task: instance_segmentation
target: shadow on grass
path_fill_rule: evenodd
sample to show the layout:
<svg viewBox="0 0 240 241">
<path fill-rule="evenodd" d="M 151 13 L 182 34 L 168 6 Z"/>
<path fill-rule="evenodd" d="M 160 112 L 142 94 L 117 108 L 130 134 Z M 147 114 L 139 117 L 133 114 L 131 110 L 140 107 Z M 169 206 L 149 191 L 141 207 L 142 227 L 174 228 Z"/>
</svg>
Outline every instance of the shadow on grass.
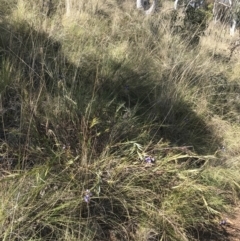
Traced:
<svg viewBox="0 0 240 241">
<path fill-rule="evenodd" d="M 208 231 L 210 232 L 204 231 L 206 232 L 197 231 L 193 233 L 193 235 L 197 240 L 202 241 L 231 241 L 233 237 L 232 235 L 227 232 L 224 228 L 220 227 L 220 224 L 218 227 L 214 226 L 213 225 L 212 229 Z"/>
<path fill-rule="evenodd" d="M 73 155 L 82 153 L 82 143 L 87 137 L 89 146 L 96 150 L 94 154 L 99 155 L 110 140 L 113 133 L 115 142 L 137 139 L 143 125 L 150 124 L 154 127 L 150 130 L 151 135 L 145 141 L 153 140 L 157 142 L 162 138 L 170 142 L 172 146 L 189 146 L 200 154 L 211 153 L 217 149 L 218 142 L 204 122 L 180 96 L 176 98 L 178 91 L 168 84 L 168 92 L 174 95 L 166 94 L 165 87 L 165 81 L 152 79 L 151 75 L 145 70 L 136 72 L 124 64 L 111 59 L 107 60 L 110 70 L 107 76 L 98 74 L 99 69 L 104 67 L 104 61 L 99 61 L 98 56 L 88 56 L 77 66 L 67 60 L 60 43 L 51 38 L 45 33 L 36 31 L 26 23 L 18 23 L 14 27 L 3 21 L 0 25 L 1 38 L 0 47 L 1 75 L 2 79 L 1 88 L 2 115 L 0 132 L 2 141 L 14 149 L 22 150 L 16 155 L 29 160 L 36 157 L 27 152 L 29 146 L 45 148 L 51 153 L 51 149 L 58 149 L 60 144 L 69 146 Z M 100 123 L 95 127 L 90 127 L 90 123 L 95 117 Z M 9 69 L 6 63 L 11 63 Z M 89 113 L 89 104 L 91 104 L 91 110 Z M 124 108 L 120 108 L 122 104 Z"/>
<path fill-rule="evenodd" d="M 100 75 L 98 71 L 102 66 L 97 56 L 88 56 L 77 66 L 67 60 L 60 43 L 50 38 L 46 33 L 38 32 L 26 23 L 12 26 L 2 21 L 0 25 L 1 40 L 0 45 L 0 64 L 1 76 L 4 81 L 1 87 L 1 105 L 2 105 L 0 126 L 1 144 L 7 145 L 6 149 L 1 148 L 1 154 L 6 161 L 10 158 L 18 161 L 15 165 L 22 168 L 37 164 L 46 163 L 46 160 L 55 157 L 56 162 L 63 161 L 59 157 L 62 152 L 66 152 L 65 159 L 74 158 L 79 155 L 83 155 L 84 149 L 92 149 L 90 154 L 97 158 L 107 145 L 129 140 L 138 140 L 139 136 L 146 129 L 151 133 L 144 140 L 146 145 L 150 141 L 157 142 L 162 138 L 174 146 L 191 146 L 197 153 L 204 154 L 213 151 L 217 145 L 217 140 L 214 144 L 215 138 L 204 122 L 181 97 L 176 98 L 178 90 L 174 89 L 174 85 L 169 85 L 166 93 L 164 80 L 155 81 L 145 70 L 138 72 L 109 58 L 108 62 L 111 72 L 107 75 Z M 121 202 L 115 200 L 111 202 L 107 199 L 97 199 L 100 203 L 86 204 L 85 213 L 80 213 L 84 218 L 88 219 L 89 215 L 96 216 L 101 216 L 103 223 L 99 222 L 100 230 L 111 230 L 115 228 L 106 223 L 104 217 L 108 214 L 112 216 L 114 225 L 123 222 L 128 215 L 124 210 Z M 52 228 L 37 221 L 37 229 L 42 231 L 35 235 L 39 238 L 55 238 Z M 111 234 L 102 234 L 108 241 Z M 75 176 L 69 183 L 76 180 Z M 112 208 L 113 202 L 118 203 Z M 53 203 L 57 206 L 61 204 Z M 158 240 L 154 236 L 153 240 Z M 10 68 L 7 67 L 10 62 Z"/>
</svg>

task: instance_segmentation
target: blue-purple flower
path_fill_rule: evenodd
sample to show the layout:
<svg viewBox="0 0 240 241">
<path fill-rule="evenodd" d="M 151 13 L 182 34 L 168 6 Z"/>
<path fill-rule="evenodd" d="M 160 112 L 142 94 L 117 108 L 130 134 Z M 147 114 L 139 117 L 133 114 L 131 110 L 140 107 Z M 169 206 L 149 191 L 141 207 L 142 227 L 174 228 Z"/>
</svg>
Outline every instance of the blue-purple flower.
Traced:
<svg viewBox="0 0 240 241">
<path fill-rule="evenodd" d="M 227 220 L 221 220 L 219 224 L 222 225 L 226 225 L 227 224 Z"/>
<path fill-rule="evenodd" d="M 149 156 L 145 156 L 144 159 L 146 163 L 151 164 L 155 162 L 155 159 L 153 157 Z"/>
<path fill-rule="evenodd" d="M 87 203 L 89 203 L 92 195 L 92 193 L 87 189 L 85 192 L 84 197 L 84 201 Z"/>
</svg>

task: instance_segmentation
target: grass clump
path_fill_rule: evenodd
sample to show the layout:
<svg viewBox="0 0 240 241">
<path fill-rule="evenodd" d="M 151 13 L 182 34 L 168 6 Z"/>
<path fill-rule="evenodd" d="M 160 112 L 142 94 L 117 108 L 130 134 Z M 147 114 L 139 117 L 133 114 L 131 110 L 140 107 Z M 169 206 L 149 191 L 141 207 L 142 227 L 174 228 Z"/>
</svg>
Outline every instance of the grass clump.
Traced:
<svg viewBox="0 0 240 241">
<path fill-rule="evenodd" d="M 188 240 L 191 236 L 189 231 L 193 229 L 205 229 L 216 224 L 222 210 L 227 208 L 229 201 L 225 195 L 219 195 L 219 191 L 223 189 L 218 179 L 223 180 L 225 184 L 224 188 L 230 197 L 237 191 L 237 187 L 232 180 L 222 178 L 222 173 L 208 176 L 208 168 L 192 168 L 191 159 L 196 158 L 184 153 L 170 157 L 168 156 L 157 159 L 155 165 L 148 165 L 136 159 L 114 157 L 114 155 L 103 158 L 86 167 L 80 167 L 76 160 L 71 160 L 63 166 L 51 165 L 51 162 L 40 167 L 34 167 L 29 171 L 22 174 L 16 173 L 7 175 L 2 181 L 2 186 L 7 181 L 12 184 L 3 188 L 7 194 L 2 210 L 4 229 L 1 234 L 6 240 L 14 238 L 26 239 L 31 236 L 35 240 L 47 240 L 52 239 L 67 240 L 74 239 L 93 240 L 97 239 L 108 240 L 113 236 L 119 240 L 136 240 L 140 234 L 147 238 L 174 240 Z M 91 194 L 87 203 L 84 198 L 88 189 Z M 213 174 L 218 169 L 211 167 Z M 160 154 L 162 149 L 155 149 Z M 17 235 L 11 230 L 18 230 Z M 233 186 L 231 191 L 229 185 Z"/>
<path fill-rule="evenodd" d="M 239 195 L 238 154 L 237 136 L 233 133 L 238 129 L 237 115 L 238 111 L 237 101 L 238 78 L 229 71 L 228 63 L 215 58 L 210 49 L 204 46 L 204 39 L 193 44 L 184 34 L 173 32 L 171 14 L 165 11 L 163 15 L 145 16 L 126 1 L 90 1 L 84 4 L 73 1 L 50 1 L 52 5 L 42 5 L 33 1 L 10 1 L 0 23 L 1 39 L 0 46 L 1 136 L 0 151 L 2 177 L 0 182 L 1 188 L 0 231 L 2 240 L 191 240 L 198 240 L 198 236 L 205 232 L 222 238 L 217 226 L 222 215 L 237 204 Z"/>
</svg>

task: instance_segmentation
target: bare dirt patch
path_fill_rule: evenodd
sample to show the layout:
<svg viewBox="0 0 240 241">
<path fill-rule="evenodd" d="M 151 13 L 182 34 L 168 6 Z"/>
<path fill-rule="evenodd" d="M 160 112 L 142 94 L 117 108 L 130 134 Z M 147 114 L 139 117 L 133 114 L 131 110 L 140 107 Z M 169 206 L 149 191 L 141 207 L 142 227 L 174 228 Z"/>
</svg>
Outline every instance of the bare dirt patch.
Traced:
<svg viewBox="0 0 240 241">
<path fill-rule="evenodd" d="M 207 234 L 204 235 L 199 238 L 199 241 L 240 241 L 240 206 L 237 208 L 236 208 L 232 216 L 228 216 L 222 219 L 219 223 L 215 230 L 212 230 L 211 235 Z"/>
<path fill-rule="evenodd" d="M 222 225 L 221 226 L 224 231 L 225 231 L 227 240 L 232 241 L 240 241 L 240 205 L 235 211 L 233 216 L 231 217 L 227 217 L 225 221 L 226 221 L 226 224 Z"/>
</svg>

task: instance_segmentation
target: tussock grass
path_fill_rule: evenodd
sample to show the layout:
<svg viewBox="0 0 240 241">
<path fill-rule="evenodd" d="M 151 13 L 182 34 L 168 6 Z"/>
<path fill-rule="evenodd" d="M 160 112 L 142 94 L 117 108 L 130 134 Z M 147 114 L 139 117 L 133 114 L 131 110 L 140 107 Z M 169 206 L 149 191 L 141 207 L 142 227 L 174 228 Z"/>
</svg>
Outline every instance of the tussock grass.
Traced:
<svg viewBox="0 0 240 241">
<path fill-rule="evenodd" d="M 239 195 L 238 152 L 238 89 L 237 64 L 233 58 L 228 62 L 223 58 L 217 56 L 201 35 L 202 25 L 187 23 L 196 32 L 189 34 L 187 26 L 179 30 L 167 3 L 167 9 L 158 9 L 164 13 L 146 17 L 127 1 L 89 1 L 85 3 L 74 1 L 52 1 L 52 5 L 42 5 L 38 2 L 21 0 L 8 2 L 0 23 L 1 38 L 0 47 L 0 95 L 1 126 L 0 133 L 1 184 L 0 233 L 3 240 L 195 240 L 206 232 L 220 235 L 217 227 L 222 215 L 231 211 L 233 206 L 237 204 Z M 154 162 L 146 163 L 146 157 L 154 158 Z M 235 67 L 232 71 L 229 66 L 230 62 Z M 5 1 L 0 1 L 3 6 Z"/>
<path fill-rule="evenodd" d="M 54 165 L 49 164 L 39 167 L 35 167 L 29 171 L 22 174 L 9 174 L 2 179 L 2 184 L 11 180 L 12 185 L 3 187 L 7 194 L 2 210 L 4 230 L 2 232 L 6 240 L 14 238 L 25 239 L 29 237 L 46 240 L 51 239 L 68 240 L 72 239 L 110 239 L 110 235 L 115 235 L 119 240 L 137 239 L 138 235 L 144 230 L 145 237 L 166 238 L 170 240 L 188 240 L 191 228 L 203 228 L 215 222 L 223 209 L 227 209 L 227 195 L 220 194 L 223 190 L 223 185 L 229 197 L 236 192 L 237 187 L 223 168 L 189 168 L 194 164 L 190 161 L 194 158 L 196 163 L 198 157 L 192 157 L 186 153 L 158 158 L 155 165 L 147 165 L 137 159 L 122 158 L 111 156 L 104 158 L 85 168 L 78 165 L 76 160 L 65 164 L 65 170 L 62 165 L 60 170 Z M 85 203 L 83 197 L 87 188 L 92 194 L 89 204 Z M 211 157 L 201 157 L 206 160 L 211 161 Z M 13 230 L 18 230 L 18 234 L 14 234 Z M 164 151 L 156 147 L 159 152 Z"/>
</svg>

